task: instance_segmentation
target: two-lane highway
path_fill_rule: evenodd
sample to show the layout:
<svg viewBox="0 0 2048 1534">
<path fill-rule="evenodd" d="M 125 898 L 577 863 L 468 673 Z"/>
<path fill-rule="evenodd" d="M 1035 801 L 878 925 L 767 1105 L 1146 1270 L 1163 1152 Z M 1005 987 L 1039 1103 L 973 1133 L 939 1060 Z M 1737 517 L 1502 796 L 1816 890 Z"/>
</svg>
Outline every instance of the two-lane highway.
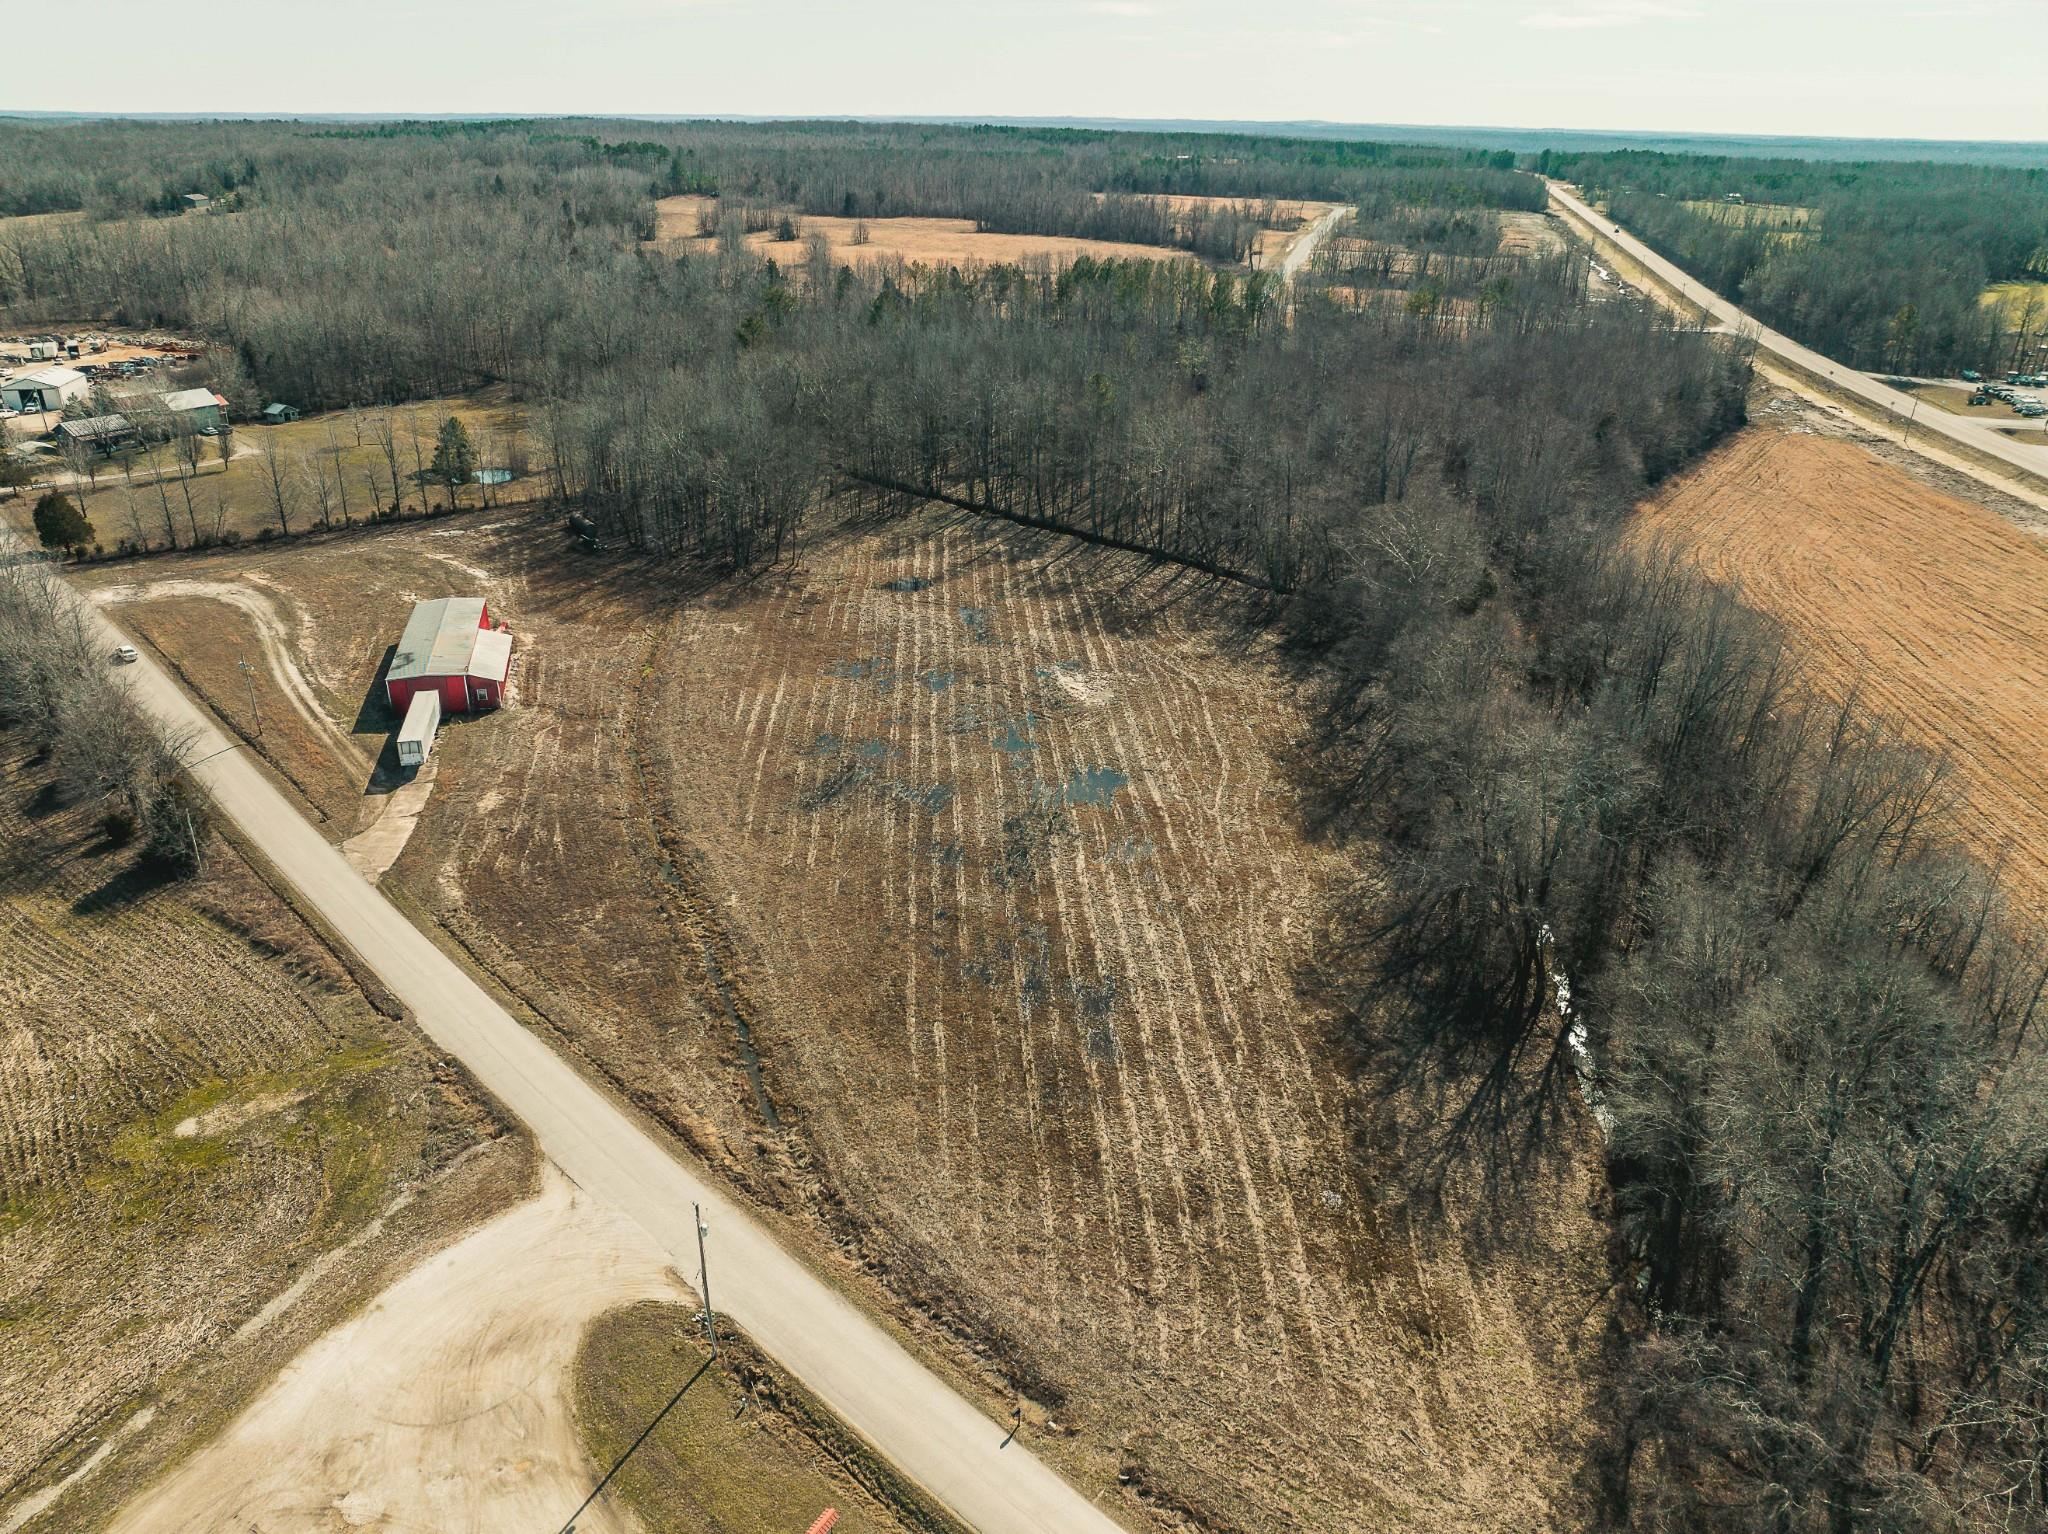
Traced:
<svg viewBox="0 0 2048 1534">
<path fill-rule="evenodd" d="M 1651 274 L 1667 290 L 1702 311 L 1723 328 L 1754 338 L 1759 351 L 1823 383 L 1826 388 L 1868 404 L 1882 417 L 1916 434 L 1941 438 L 2037 478 L 2048 475 L 2048 449 L 2015 442 L 1991 428 L 1931 406 L 1914 411 L 1915 400 L 1853 369 L 1838 363 L 1761 324 L 1740 307 L 1717 294 L 1606 217 L 1594 211 L 1567 185 L 1552 180 L 1547 183 L 1552 207 L 1597 247 L 1614 247 Z M 2013 489 L 2003 478 L 1978 474 L 2001 489 Z M 1650 296 L 1670 301 L 1666 295 L 1654 293 Z"/>
</svg>

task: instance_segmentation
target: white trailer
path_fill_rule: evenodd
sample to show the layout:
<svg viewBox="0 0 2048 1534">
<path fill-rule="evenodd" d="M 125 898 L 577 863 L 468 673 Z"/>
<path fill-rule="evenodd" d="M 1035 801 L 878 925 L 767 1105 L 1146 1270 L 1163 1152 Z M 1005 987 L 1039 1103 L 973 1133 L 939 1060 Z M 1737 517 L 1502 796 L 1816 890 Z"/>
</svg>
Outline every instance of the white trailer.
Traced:
<svg viewBox="0 0 2048 1534">
<path fill-rule="evenodd" d="M 397 758 L 402 767 L 416 767 L 424 763 L 431 752 L 442 716 L 441 699 L 438 691 L 432 688 L 423 688 L 412 696 L 396 741 Z"/>
</svg>

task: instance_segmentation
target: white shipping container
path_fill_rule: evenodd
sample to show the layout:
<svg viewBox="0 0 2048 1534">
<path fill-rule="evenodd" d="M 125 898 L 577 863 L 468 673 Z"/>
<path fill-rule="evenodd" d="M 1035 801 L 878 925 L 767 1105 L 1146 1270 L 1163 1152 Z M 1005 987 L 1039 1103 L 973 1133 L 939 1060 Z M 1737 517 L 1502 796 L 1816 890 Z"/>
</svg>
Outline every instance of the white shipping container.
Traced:
<svg viewBox="0 0 2048 1534">
<path fill-rule="evenodd" d="M 423 688 L 414 694 L 407 709 L 396 743 L 397 758 L 401 766 L 416 767 L 424 763 L 432 749 L 441 719 L 441 700 L 438 691 L 432 688 Z"/>
</svg>

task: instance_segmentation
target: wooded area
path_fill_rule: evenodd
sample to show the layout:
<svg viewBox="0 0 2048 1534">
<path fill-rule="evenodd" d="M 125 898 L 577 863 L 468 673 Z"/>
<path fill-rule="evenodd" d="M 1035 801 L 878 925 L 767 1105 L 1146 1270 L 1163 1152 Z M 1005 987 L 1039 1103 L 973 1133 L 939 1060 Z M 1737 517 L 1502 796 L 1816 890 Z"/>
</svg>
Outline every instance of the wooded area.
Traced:
<svg viewBox="0 0 2048 1534">
<path fill-rule="evenodd" d="M 1541 207 L 1541 184 L 1481 155 L 1323 142 L 843 125 L 100 126 L 0 129 L 0 177 L 20 206 L 144 212 L 184 183 L 242 195 L 232 216 L 93 219 L 0 235 L 0 304 L 17 321 L 86 315 L 210 335 L 230 398 L 383 406 L 503 382 L 527 403 L 556 498 L 634 549 L 743 569 L 779 559 L 852 499 L 877 512 L 927 498 L 1127 547 L 1261 589 L 1324 707 L 1307 756 L 1322 830 L 1371 850 L 1314 982 L 1341 991 L 1362 1070 L 1449 1086 L 1464 1109 L 1412 1154 L 1418 1182 L 1450 1155 L 1512 1165 L 1586 1092 L 1610 1121 L 1623 1386 L 1597 1467 L 1611 1525 L 1646 1530 L 1930 1530 L 2038 1526 L 2048 1501 L 2048 1133 L 2037 1020 L 2048 955 L 1943 833 L 1944 773 L 1854 704 L 1823 704 L 1769 626 L 1667 556 L 1629 551 L 1622 525 L 1643 492 L 1744 422 L 1748 355 L 1628 302 L 1587 303 L 1579 256 L 1501 256 L 1468 210 Z M 1692 268 L 1814 344 L 1891 358 L 1898 311 L 1918 312 L 1913 365 L 1976 355 L 1974 283 L 2025 266 L 2042 235 L 2039 188 L 2010 172 L 1774 168 L 1608 157 L 1544 165 L 1588 181 Z M 678 258 L 647 245 L 654 193 L 684 190 L 861 216 L 935 212 L 1063 233 L 1136 214 L 1116 194 L 1320 197 L 1357 203 L 1370 230 L 1438 250 L 1471 308 L 1284 294 L 1269 276 L 1183 262 L 853 271 L 812 250 L 780 264 L 732 243 Z M 1819 238 L 1788 243 L 1684 213 L 1682 196 L 1719 196 L 1725 180 L 1820 208 Z"/>
</svg>

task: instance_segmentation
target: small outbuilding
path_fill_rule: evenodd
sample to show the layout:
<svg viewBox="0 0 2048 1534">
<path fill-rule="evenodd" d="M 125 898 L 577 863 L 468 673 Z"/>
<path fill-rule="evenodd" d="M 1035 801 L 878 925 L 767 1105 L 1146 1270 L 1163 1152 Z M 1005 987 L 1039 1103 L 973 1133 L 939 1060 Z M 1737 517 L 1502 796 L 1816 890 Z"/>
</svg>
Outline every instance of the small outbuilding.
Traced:
<svg viewBox="0 0 2048 1534">
<path fill-rule="evenodd" d="M 126 416 L 118 413 L 60 421 L 53 434 L 60 443 L 75 442 L 89 446 L 108 456 L 137 438 L 137 432 Z"/>
<path fill-rule="evenodd" d="M 502 701 L 511 655 L 511 634 L 492 629 L 485 599 L 453 597 L 416 603 L 399 641 L 385 675 L 388 702 L 395 710 L 408 711 L 415 695 L 425 690 L 437 693 L 444 712 L 477 712 L 497 707 Z"/>
<path fill-rule="evenodd" d="M 301 412 L 297 407 L 281 402 L 272 402 L 265 407 L 260 414 L 264 424 L 277 425 L 300 420 Z"/>
<path fill-rule="evenodd" d="M 24 412 L 61 411 L 65 405 L 88 394 L 92 385 L 85 375 L 69 367 L 52 366 L 16 375 L 0 386 L 0 406 Z"/>
<path fill-rule="evenodd" d="M 203 211 L 211 207 L 212 199 L 206 194 L 194 192 L 182 195 L 180 200 L 185 210 L 190 211 Z"/>
</svg>

